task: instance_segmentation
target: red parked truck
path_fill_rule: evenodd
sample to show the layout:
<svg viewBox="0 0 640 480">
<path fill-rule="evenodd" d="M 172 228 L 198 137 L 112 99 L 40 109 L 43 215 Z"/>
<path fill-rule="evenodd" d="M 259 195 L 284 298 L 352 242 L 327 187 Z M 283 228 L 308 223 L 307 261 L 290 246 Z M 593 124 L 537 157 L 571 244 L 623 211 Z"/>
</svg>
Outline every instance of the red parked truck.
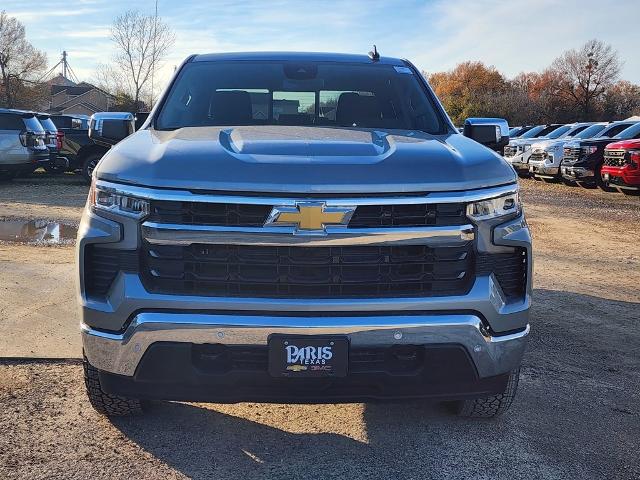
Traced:
<svg viewBox="0 0 640 480">
<path fill-rule="evenodd" d="M 607 145 L 604 154 L 604 161 L 601 171 L 603 183 L 628 195 L 640 193 L 640 139 L 632 139 L 617 142 Z"/>
</svg>

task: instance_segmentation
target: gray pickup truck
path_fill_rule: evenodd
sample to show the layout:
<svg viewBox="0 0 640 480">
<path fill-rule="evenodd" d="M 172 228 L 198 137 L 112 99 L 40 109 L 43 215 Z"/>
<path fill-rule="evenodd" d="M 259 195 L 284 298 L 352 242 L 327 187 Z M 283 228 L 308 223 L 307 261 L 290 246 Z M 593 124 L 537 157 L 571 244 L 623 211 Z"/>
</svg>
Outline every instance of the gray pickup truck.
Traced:
<svg viewBox="0 0 640 480">
<path fill-rule="evenodd" d="M 507 411 L 515 394 L 529 327 L 532 281 L 531 237 L 520 202 L 515 171 L 495 152 L 508 143 L 508 125 L 497 119 L 469 119 L 460 135 L 418 70 L 407 60 L 367 55 L 283 53 L 201 54 L 185 60 L 141 129 L 113 146 L 96 167 L 78 238 L 79 299 L 81 310 L 85 381 L 91 405 L 108 416 L 141 412 L 147 400 L 234 402 L 346 402 L 409 398 L 450 401 L 460 415 L 488 417 Z M 92 120 L 90 136 L 115 144 L 133 130 L 120 120 L 98 117 Z"/>
</svg>

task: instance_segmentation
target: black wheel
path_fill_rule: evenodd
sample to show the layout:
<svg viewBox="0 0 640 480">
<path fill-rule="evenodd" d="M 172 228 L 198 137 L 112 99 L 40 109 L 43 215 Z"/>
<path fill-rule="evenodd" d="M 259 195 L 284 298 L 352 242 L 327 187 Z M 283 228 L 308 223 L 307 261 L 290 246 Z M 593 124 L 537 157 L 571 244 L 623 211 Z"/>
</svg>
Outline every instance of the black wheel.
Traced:
<svg viewBox="0 0 640 480">
<path fill-rule="evenodd" d="M 544 180 L 540 177 L 534 175 L 532 178 L 536 181 L 542 181 Z"/>
<path fill-rule="evenodd" d="M 82 174 L 86 181 L 90 183 L 92 174 L 98 163 L 102 157 L 102 155 L 98 153 L 90 153 L 84 160 L 82 168 Z"/>
<path fill-rule="evenodd" d="M 519 172 L 521 171 L 517 172 L 518 177 L 523 178 L 530 178 L 530 176 L 529 172 Z"/>
<path fill-rule="evenodd" d="M 96 411 L 104 415 L 111 416 L 127 416 L 143 413 L 143 407 L 142 402 L 138 399 L 132 399 L 106 393 L 102 390 L 99 377 L 98 370 L 89 363 L 85 356 L 83 360 L 84 380 L 88 397 L 91 404 Z"/>
<path fill-rule="evenodd" d="M 623 193 L 624 195 L 629 196 L 640 196 L 640 190 L 635 190 L 624 188 L 619 188 L 618 191 Z"/>
<path fill-rule="evenodd" d="M 563 183 L 567 186 L 572 187 L 576 187 L 578 186 L 576 182 L 569 180 L 563 177 L 562 180 Z"/>
<path fill-rule="evenodd" d="M 507 384 L 503 393 L 487 397 L 469 400 L 464 400 L 456 403 L 458 415 L 463 417 L 482 418 L 490 418 L 498 416 L 506 412 L 511 405 L 516 394 L 519 381 L 519 377 L 520 369 L 519 368 L 510 372 Z"/>
</svg>

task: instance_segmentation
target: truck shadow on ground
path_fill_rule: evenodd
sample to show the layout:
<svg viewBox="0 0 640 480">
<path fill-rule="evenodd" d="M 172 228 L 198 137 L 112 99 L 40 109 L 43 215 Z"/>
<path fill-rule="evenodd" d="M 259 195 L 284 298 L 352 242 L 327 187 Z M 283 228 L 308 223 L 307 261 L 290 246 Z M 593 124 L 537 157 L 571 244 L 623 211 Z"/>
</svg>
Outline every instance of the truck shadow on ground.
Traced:
<svg viewBox="0 0 640 480">
<path fill-rule="evenodd" d="M 640 393 L 632 378 L 640 368 L 640 359 L 633 351 L 640 342 L 639 303 L 615 301 L 563 291 L 536 290 L 529 349 L 523 365 L 519 395 L 507 415 L 493 420 L 462 419 L 452 415 L 444 404 L 419 401 L 365 404 L 346 407 L 316 405 L 302 406 L 247 405 L 229 406 L 157 402 L 145 417 L 113 420 L 113 424 L 129 439 L 176 471 L 193 478 L 466 478 L 503 478 L 602 478 L 618 468 L 628 468 L 638 439 L 633 426 L 640 414 L 634 404 Z M 628 340 L 620 343 L 621 334 Z"/>
</svg>

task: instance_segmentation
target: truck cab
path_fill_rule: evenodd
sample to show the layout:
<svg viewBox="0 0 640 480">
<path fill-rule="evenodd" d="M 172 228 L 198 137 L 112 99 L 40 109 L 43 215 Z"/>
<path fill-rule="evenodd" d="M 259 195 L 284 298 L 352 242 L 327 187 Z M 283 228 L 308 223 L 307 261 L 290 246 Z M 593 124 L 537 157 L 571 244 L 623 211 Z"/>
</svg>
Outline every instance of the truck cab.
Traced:
<svg viewBox="0 0 640 480">
<path fill-rule="evenodd" d="M 521 204 L 516 172 L 496 153 L 508 140 L 508 125 L 501 119 L 467 119 L 462 134 L 457 131 L 422 75 L 409 61 L 375 55 L 264 52 L 193 55 L 182 64 L 143 126 L 129 137 L 129 119 L 95 117 L 91 122 L 91 135 L 113 145 L 96 167 L 77 242 L 78 281 L 85 381 L 91 405 L 108 416 L 142 412 L 145 399 L 226 402 L 346 402 L 417 398 L 451 401 L 460 415 L 489 418 L 507 411 L 515 395 L 529 328 L 532 282 L 531 237 Z"/>
</svg>

